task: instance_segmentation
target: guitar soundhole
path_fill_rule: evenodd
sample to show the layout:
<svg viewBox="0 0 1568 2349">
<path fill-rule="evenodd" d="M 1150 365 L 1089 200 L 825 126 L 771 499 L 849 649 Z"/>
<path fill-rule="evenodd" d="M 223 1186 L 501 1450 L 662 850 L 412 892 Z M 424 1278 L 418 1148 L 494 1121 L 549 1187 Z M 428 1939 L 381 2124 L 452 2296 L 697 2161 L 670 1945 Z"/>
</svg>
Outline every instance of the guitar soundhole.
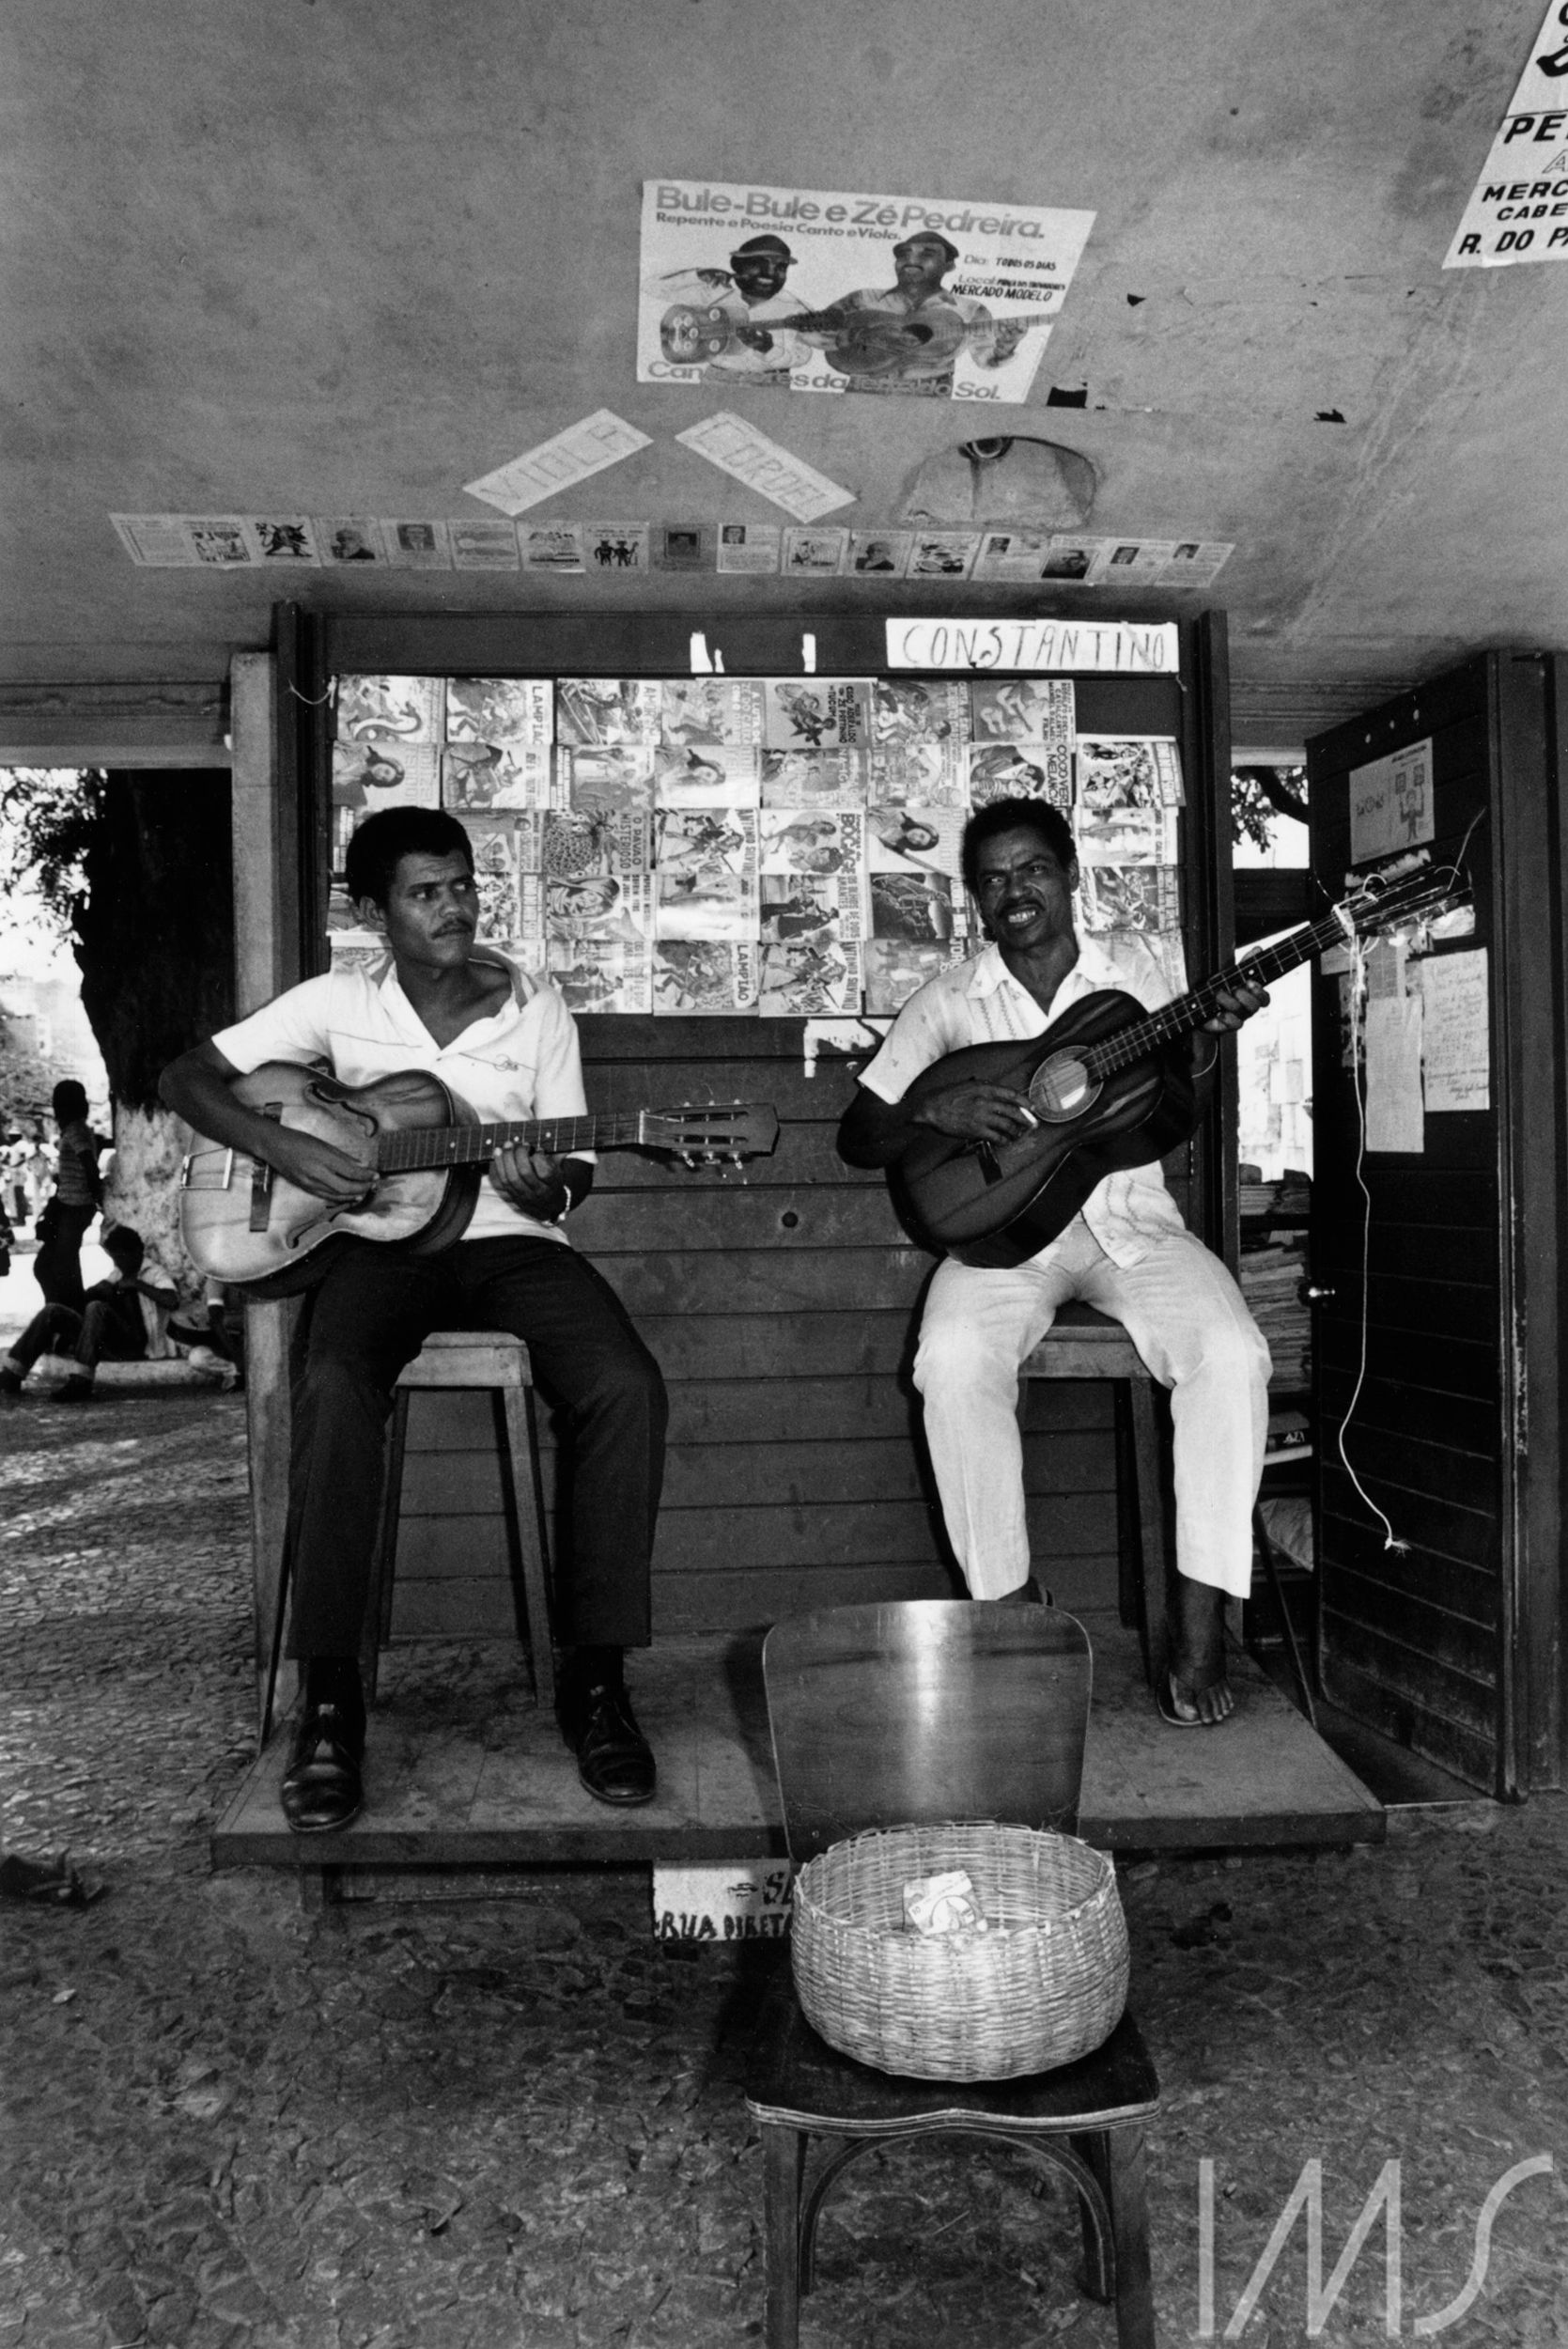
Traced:
<svg viewBox="0 0 1568 2349">
<path fill-rule="evenodd" d="M 1082 1060 L 1066 1053 L 1050 1056 L 1035 1071 L 1029 1089 L 1030 1103 L 1036 1115 L 1048 1123 L 1063 1122 L 1079 1114 L 1093 1097 L 1094 1088 Z"/>
</svg>

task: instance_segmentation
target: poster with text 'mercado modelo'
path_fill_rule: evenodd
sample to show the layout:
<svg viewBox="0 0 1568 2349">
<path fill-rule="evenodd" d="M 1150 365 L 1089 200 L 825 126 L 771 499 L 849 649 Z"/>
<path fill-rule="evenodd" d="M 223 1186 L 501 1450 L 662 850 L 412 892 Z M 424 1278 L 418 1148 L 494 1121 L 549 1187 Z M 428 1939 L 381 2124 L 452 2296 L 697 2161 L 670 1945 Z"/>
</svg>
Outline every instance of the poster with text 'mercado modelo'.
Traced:
<svg viewBox="0 0 1568 2349">
<path fill-rule="evenodd" d="M 671 179 L 644 182 L 640 273 L 638 381 L 930 398 L 1002 405 L 1027 400 L 1050 332 L 1093 223 L 1093 212 L 986 202 L 814 191 Z"/>
</svg>

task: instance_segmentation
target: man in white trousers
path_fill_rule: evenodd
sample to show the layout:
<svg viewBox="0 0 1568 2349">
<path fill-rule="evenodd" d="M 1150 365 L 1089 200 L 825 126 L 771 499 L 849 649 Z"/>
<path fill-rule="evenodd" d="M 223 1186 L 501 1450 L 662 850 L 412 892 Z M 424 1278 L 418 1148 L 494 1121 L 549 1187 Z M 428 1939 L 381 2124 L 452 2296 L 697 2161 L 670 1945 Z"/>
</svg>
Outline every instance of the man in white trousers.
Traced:
<svg viewBox="0 0 1568 2349">
<path fill-rule="evenodd" d="M 1152 1373 L 1172 1391 L 1180 1605 L 1170 1666 L 1157 1693 L 1161 1715 L 1174 1727 L 1217 1726 L 1234 1709 L 1224 1654 L 1224 1599 L 1247 1595 L 1251 1573 L 1251 1521 L 1267 1428 L 1268 1352 L 1228 1270 L 1185 1227 L 1156 1161 L 1105 1176 L 1058 1238 L 1014 1268 L 982 1268 L 948 1256 L 933 1276 L 914 1370 L 948 1534 L 975 1599 L 1022 1599 L 1029 1592 L 1030 1567 L 1017 1407 L 1018 1369 L 1067 1299 L 1079 1299 L 1123 1323 Z M 963 869 L 988 942 L 978 957 L 931 978 L 904 1006 L 864 1074 L 838 1131 L 838 1151 L 851 1166 L 892 1166 L 923 1127 L 982 1143 L 1004 1144 L 1033 1123 L 1024 1092 L 967 1080 L 904 1102 L 912 1081 L 940 1058 L 968 1045 L 1035 1037 L 1080 998 L 1107 987 L 1135 992 L 1149 1011 L 1170 999 L 1152 985 L 1134 989 L 1091 940 L 1079 941 L 1071 916 L 1078 869 L 1068 821 L 1043 801 L 1000 800 L 976 812 L 964 832 Z M 1235 1028 L 1267 999 L 1239 980 L 1219 996 L 1219 1008 L 1189 1042 L 1199 1091 L 1219 1061 L 1211 1037 Z"/>
</svg>

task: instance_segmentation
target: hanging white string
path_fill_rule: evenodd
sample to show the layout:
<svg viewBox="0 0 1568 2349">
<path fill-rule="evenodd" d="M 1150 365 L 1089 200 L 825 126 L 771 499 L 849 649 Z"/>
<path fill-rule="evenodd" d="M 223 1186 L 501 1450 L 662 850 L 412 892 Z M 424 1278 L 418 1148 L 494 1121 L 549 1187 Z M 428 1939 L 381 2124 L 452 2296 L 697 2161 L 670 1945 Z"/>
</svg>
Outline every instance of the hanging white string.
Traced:
<svg viewBox="0 0 1568 2349">
<path fill-rule="evenodd" d="M 1358 935 L 1350 941 L 1351 969 L 1351 1045 L 1353 1087 L 1358 1108 L 1358 1146 L 1353 1173 L 1364 1203 L 1362 1237 L 1359 1361 L 1352 1395 L 1340 1423 L 1337 1438 L 1339 1455 L 1357 1493 L 1385 1529 L 1384 1549 L 1407 1553 L 1411 1544 L 1396 1535 L 1390 1519 L 1366 1490 L 1345 1449 L 1345 1434 L 1358 1407 L 1366 1379 L 1369 1346 L 1370 1240 L 1373 1201 L 1363 1172 L 1366 1144 L 1366 1107 L 1363 1083 L 1364 1053 L 1364 1007 L 1367 990 L 1366 948 L 1364 940 Z"/>
</svg>

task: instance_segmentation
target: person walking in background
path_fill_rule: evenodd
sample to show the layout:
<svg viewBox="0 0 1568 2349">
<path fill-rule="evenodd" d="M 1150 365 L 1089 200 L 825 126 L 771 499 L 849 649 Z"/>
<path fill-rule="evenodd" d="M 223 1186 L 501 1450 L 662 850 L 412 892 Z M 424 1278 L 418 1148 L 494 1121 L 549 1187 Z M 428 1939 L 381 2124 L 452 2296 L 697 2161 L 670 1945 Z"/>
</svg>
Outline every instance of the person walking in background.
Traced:
<svg viewBox="0 0 1568 2349">
<path fill-rule="evenodd" d="M 82 1312 L 85 1303 L 80 1260 L 81 1242 L 101 1206 L 102 1188 L 98 1163 L 101 1143 L 87 1122 L 87 1100 L 84 1087 L 74 1080 L 64 1080 L 54 1088 L 51 1105 L 59 1128 L 58 1161 L 54 1189 L 39 1215 L 37 1229 L 39 1245 L 33 1274 L 46 1302 Z"/>
</svg>

